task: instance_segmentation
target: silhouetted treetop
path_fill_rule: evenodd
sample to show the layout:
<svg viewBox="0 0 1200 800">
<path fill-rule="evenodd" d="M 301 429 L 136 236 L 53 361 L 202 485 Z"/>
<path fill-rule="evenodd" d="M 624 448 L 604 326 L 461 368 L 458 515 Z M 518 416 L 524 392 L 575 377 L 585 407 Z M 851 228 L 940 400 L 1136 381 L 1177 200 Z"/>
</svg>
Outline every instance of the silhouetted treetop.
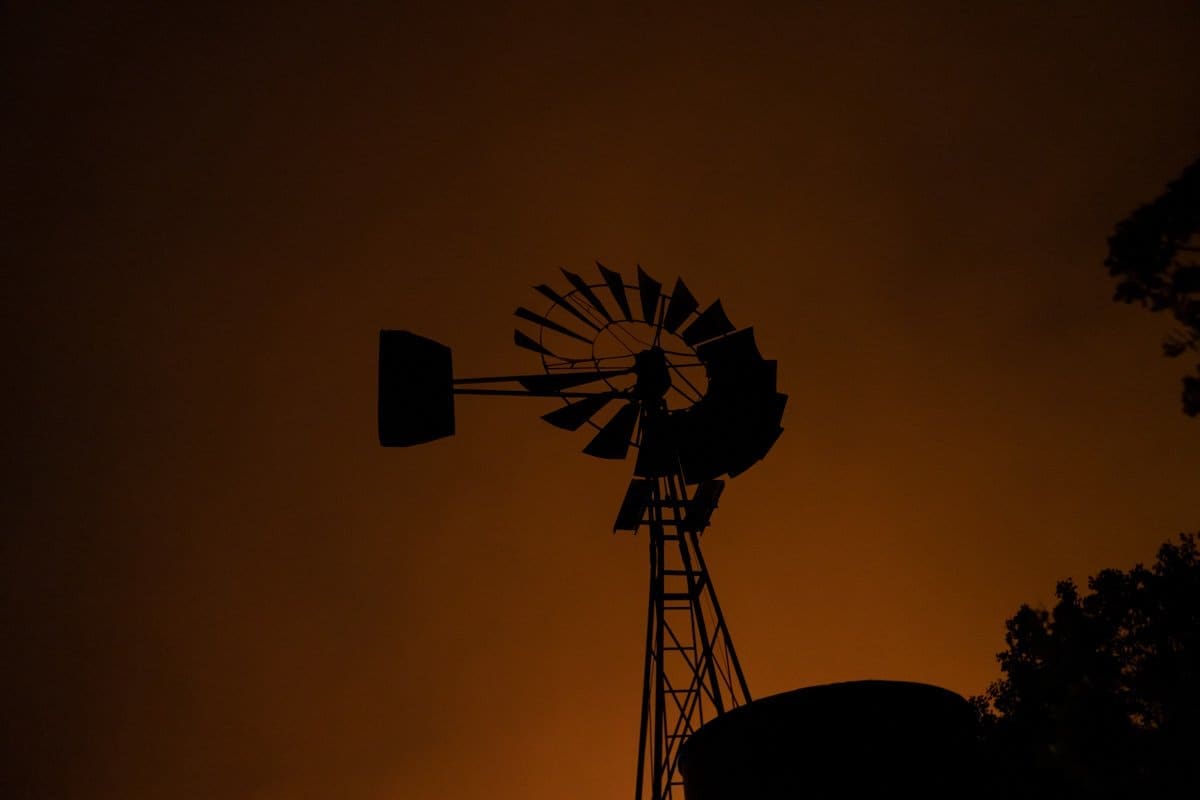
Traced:
<svg viewBox="0 0 1200 800">
<path fill-rule="evenodd" d="M 1168 336 L 1163 345 L 1164 355 L 1174 358 L 1200 348 L 1200 245 L 1200 164 L 1200 159 L 1187 168 L 1157 199 L 1136 209 L 1129 217 L 1117 224 L 1114 234 L 1108 239 L 1109 255 L 1105 262 L 1111 276 L 1119 280 L 1113 300 L 1129 303 L 1138 303 L 1154 312 L 1169 311 L 1181 327 Z M 1192 417 L 1200 413 L 1200 366 L 1198 362 L 1196 375 L 1186 375 L 1183 380 L 1183 411 Z"/>
<path fill-rule="evenodd" d="M 1071 580 L 1058 583 L 1056 605 L 1049 611 L 1024 606 L 1007 622 L 1006 649 L 997 656 L 1005 676 L 976 701 L 981 712 L 987 758 L 1005 796 L 1154 797 L 1200 779 L 1200 664 L 1200 553 L 1194 533 L 1162 546 L 1151 569 L 1139 564 L 1127 571 L 1106 569 L 1088 580 L 1088 594 L 1082 594 Z"/>
</svg>

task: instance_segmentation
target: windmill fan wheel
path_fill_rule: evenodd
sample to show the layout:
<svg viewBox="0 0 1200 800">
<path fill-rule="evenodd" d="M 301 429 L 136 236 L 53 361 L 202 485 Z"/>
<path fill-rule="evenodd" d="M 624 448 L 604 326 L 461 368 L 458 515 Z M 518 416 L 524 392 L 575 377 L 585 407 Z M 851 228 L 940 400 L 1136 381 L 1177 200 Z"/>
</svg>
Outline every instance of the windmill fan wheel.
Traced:
<svg viewBox="0 0 1200 800">
<path fill-rule="evenodd" d="M 589 425 L 595 431 L 583 452 L 605 459 L 625 459 L 631 447 L 637 450 L 634 474 L 647 478 L 681 473 L 689 484 L 740 473 L 764 457 L 779 436 L 786 396 L 777 391 L 776 362 L 761 357 L 751 328 L 738 329 L 728 318 L 719 300 L 703 308 L 679 278 L 669 294 L 639 266 L 636 284 L 626 284 L 621 275 L 597 263 L 601 281 L 592 284 L 573 272 L 562 270 L 570 288 L 561 293 L 545 283 L 533 288 L 550 302 L 543 314 L 519 306 L 516 316 L 533 327 L 530 333 L 516 329 L 515 344 L 539 355 L 544 373 L 519 379 L 527 391 L 559 394 L 565 404 L 542 418 L 556 427 L 574 431 Z"/>
</svg>

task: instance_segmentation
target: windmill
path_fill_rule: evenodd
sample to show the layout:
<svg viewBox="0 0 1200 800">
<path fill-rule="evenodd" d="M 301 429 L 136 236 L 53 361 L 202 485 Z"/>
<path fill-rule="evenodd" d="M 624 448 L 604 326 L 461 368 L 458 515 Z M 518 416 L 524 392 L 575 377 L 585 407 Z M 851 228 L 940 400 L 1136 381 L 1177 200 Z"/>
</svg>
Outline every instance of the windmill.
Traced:
<svg viewBox="0 0 1200 800">
<path fill-rule="evenodd" d="M 527 329 L 514 331 L 515 345 L 540 357 L 540 373 L 468 378 L 454 377 L 450 348 L 407 331 L 381 330 L 379 357 L 379 437 L 383 446 L 411 446 L 454 434 L 455 395 L 521 396 L 557 399 L 562 404 L 541 417 L 550 424 L 569 431 L 590 431 L 582 452 L 599 458 L 623 460 L 634 450 L 633 477 L 617 510 L 613 531 L 648 532 L 650 575 L 635 800 L 682 800 L 678 760 L 682 743 L 705 723 L 752 698 L 699 544 L 724 488 L 723 476 L 735 477 L 763 458 L 780 434 L 786 396 L 776 390 L 776 363 L 759 354 L 752 328 L 736 329 L 718 300 L 702 309 L 681 279 L 668 292 L 639 266 L 635 284 L 626 283 L 620 274 L 597 263 L 600 281 L 591 283 L 564 268 L 568 288 L 561 292 L 545 284 L 533 287 L 549 304 L 541 314 L 520 306 L 515 313 Z"/>
</svg>

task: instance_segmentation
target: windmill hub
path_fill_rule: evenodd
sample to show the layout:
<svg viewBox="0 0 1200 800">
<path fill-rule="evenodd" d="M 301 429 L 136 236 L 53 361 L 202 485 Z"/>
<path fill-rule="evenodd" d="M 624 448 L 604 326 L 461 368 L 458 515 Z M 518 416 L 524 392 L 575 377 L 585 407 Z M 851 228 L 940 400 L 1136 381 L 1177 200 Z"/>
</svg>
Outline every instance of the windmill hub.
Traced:
<svg viewBox="0 0 1200 800">
<path fill-rule="evenodd" d="M 670 369 L 665 353 L 661 347 L 653 347 L 635 354 L 634 373 L 636 377 L 635 393 L 642 401 L 654 401 L 663 398 L 671 387 Z"/>
</svg>

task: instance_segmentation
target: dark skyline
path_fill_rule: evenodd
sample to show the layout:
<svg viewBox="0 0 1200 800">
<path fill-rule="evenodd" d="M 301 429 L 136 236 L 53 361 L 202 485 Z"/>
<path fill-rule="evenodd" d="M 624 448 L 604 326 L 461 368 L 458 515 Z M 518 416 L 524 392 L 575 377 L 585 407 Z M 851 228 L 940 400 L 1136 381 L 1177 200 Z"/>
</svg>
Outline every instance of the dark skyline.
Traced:
<svg viewBox="0 0 1200 800">
<path fill-rule="evenodd" d="M 1052 603 L 1055 580 L 1152 560 L 1159 544 L 1195 526 L 1200 428 L 1178 411 L 1179 365 L 1158 354 L 1168 321 L 1116 303 L 1102 262 L 1111 228 L 1200 154 L 1194 55 L 1200 19 L 1192 3 L 1157 4 L 844 4 L 780 10 L 684 5 L 645 9 L 434 6 L 186 12 L 161 6 L 22 6 L 4 25 L 7 333 L 15 348 L 15 519 L 0 551 L 9 682 L 6 719 L 28 797 L 608 798 L 632 791 L 646 587 L 644 541 L 608 534 L 630 470 L 579 454 L 583 442 L 538 420 L 552 402 L 459 400 L 457 437 L 410 450 L 381 450 L 375 437 L 375 345 L 379 328 L 406 328 L 450 345 L 461 375 L 529 371 L 537 361 L 511 345 L 513 311 L 562 268 L 587 271 L 595 258 L 630 276 L 637 262 L 666 284 L 681 275 L 702 303 L 717 298 L 778 362 L 786 431 L 764 462 L 728 484 L 704 546 L 754 696 L 830 681 L 872 678 L 925 681 L 973 695 L 997 676 L 1004 621 L 1023 602 Z"/>
</svg>

